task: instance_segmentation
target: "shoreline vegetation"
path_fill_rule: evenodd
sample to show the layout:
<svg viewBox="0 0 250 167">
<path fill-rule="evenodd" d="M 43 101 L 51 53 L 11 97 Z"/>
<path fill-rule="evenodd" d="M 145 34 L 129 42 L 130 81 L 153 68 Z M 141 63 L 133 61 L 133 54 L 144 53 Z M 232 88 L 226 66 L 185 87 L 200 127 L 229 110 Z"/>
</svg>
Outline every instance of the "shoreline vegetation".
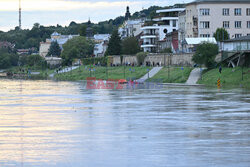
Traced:
<svg viewBox="0 0 250 167">
<path fill-rule="evenodd" d="M 87 78 L 91 77 L 104 80 L 111 79 L 117 80 L 118 79 L 135 80 L 140 78 L 146 74 L 153 68 L 151 67 L 134 67 L 128 66 L 110 67 L 83 65 L 78 68 L 69 72 L 58 74 L 57 75 L 56 70 L 45 69 L 47 70 L 37 69 L 31 69 L 32 72 L 36 72 L 33 74 L 27 75 L 28 68 L 24 68 L 24 71 L 20 71 L 17 67 L 4 70 L 15 74 L 20 77 L 12 77 L 16 79 L 54 79 L 58 81 L 74 81 L 87 80 Z M 221 82 L 221 88 L 250 88 L 250 68 L 240 68 L 242 67 L 232 68 L 222 67 L 222 74 L 219 73 L 219 68 L 208 70 L 204 70 L 201 79 L 196 83 L 203 85 L 211 87 L 217 87 L 217 82 L 219 78 Z M 174 83 L 185 83 L 193 69 L 192 67 L 163 67 L 162 70 L 153 77 L 147 80 L 147 82 Z M 54 77 L 50 78 L 49 75 L 55 73 Z"/>
<path fill-rule="evenodd" d="M 197 83 L 199 84 L 203 84 L 207 86 L 217 86 L 217 82 L 219 78 L 220 79 L 221 87 L 224 88 L 239 88 L 237 87 L 246 88 L 250 89 L 250 68 L 243 67 L 245 68 L 240 67 L 232 68 L 222 67 L 222 71 L 220 75 L 219 70 L 219 68 L 208 70 L 203 71 L 202 77 Z M 243 73 L 243 77 L 242 75 Z"/>
</svg>

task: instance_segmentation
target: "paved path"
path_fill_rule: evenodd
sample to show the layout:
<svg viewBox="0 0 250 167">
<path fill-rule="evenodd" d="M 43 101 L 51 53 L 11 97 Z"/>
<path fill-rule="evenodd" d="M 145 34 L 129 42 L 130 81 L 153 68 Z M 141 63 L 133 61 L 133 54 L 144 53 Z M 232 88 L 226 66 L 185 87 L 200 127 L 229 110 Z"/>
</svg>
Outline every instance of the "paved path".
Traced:
<svg viewBox="0 0 250 167">
<path fill-rule="evenodd" d="M 78 66 L 71 66 L 73 67 L 68 67 L 63 69 L 57 72 L 61 74 L 62 73 L 64 73 L 69 72 L 78 68 L 80 67 Z M 53 78 L 56 73 L 55 71 L 54 73 L 50 74 L 49 77 Z"/>
<path fill-rule="evenodd" d="M 150 72 L 146 74 L 141 78 L 136 81 L 140 83 L 146 82 L 145 81 L 149 78 L 151 78 L 157 74 L 163 67 L 155 67 L 150 71 L 148 71 Z"/>
<path fill-rule="evenodd" d="M 189 77 L 186 83 L 188 85 L 195 85 L 197 83 L 201 76 L 201 69 L 199 68 L 195 68 L 195 69 L 191 71 L 193 72 L 191 72 Z"/>
</svg>

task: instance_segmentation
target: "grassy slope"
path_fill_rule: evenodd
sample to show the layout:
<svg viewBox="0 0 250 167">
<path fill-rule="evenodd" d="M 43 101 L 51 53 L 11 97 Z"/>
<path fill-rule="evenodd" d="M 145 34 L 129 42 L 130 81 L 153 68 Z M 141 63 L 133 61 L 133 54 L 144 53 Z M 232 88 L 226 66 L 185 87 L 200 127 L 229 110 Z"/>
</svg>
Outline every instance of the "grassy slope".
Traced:
<svg viewBox="0 0 250 167">
<path fill-rule="evenodd" d="M 217 86 L 217 81 L 220 77 L 221 81 L 221 86 L 224 87 L 243 87 L 250 88 L 250 68 L 244 68 L 243 71 L 245 73 L 243 76 L 243 82 L 242 79 L 242 68 L 239 67 L 234 69 L 232 68 L 222 68 L 222 74 L 220 74 L 218 68 L 217 69 L 213 69 L 209 71 L 204 71 L 203 75 L 202 76 L 202 80 L 201 80 L 197 83 L 213 86 Z"/>
<path fill-rule="evenodd" d="M 96 77 L 96 79 L 100 79 L 107 80 L 106 67 L 97 67 L 93 68 L 93 67 L 91 68 L 96 70 L 94 72 L 93 69 L 90 76 L 89 66 L 81 66 L 79 70 L 79 68 L 70 72 L 62 74 L 59 74 L 55 75 L 55 78 L 59 80 L 67 80 L 74 81 L 81 80 L 85 80 L 89 77 Z M 147 71 L 148 67 L 125 67 L 125 79 L 131 78 L 138 79 L 147 73 Z M 108 79 L 124 79 L 124 67 L 108 67 Z M 129 70 L 130 68 L 132 71 L 132 72 Z"/>
<path fill-rule="evenodd" d="M 185 83 L 187 80 L 193 68 L 189 67 L 184 67 L 184 71 L 183 69 L 182 71 L 180 67 L 171 67 L 170 69 L 169 76 L 168 78 L 168 70 L 169 70 L 166 66 L 166 68 L 164 68 L 157 74 L 152 78 L 148 80 L 151 81 L 159 81 L 165 83 Z"/>
</svg>

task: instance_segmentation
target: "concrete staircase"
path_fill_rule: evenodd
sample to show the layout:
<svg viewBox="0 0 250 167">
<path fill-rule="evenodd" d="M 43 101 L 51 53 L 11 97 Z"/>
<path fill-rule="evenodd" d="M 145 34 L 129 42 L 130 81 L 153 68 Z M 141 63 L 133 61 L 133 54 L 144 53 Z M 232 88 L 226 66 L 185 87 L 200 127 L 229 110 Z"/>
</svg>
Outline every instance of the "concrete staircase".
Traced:
<svg viewBox="0 0 250 167">
<path fill-rule="evenodd" d="M 163 67 L 155 67 L 151 70 L 141 78 L 137 80 L 136 81 L 140 83 L 146 82 L 145 81 L 149 78 L 151 78 L 155 76 Z"/>
</svg>

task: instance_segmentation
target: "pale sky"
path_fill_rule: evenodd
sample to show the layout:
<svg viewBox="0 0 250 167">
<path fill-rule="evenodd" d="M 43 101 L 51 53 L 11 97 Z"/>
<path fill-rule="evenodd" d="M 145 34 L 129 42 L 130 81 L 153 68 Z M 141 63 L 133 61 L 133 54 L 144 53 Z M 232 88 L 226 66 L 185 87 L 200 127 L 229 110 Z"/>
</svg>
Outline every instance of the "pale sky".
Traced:
<svg viewBox="0 0 250 167">
<path fill-rule="evenodd" d="M 68 25 L 72 21 L 79 23 L 86 22 L 90 18 L 92 22 L 96 23 L 100 21 L 104 21 L 109 19 L 113 19 L 119 16 L 124 15 L 126 10 L 126 6 L 130 6 L 130 12 L 133 13 L 149 7 L 154 5 L 161 6 L 166 6 L 175 4 L 177 3 L 190 2 L 193 0 L 131 0 L 129 1 L 123 0 L 62 0 L 22 0 L 22 28 L 31 28 L 33 24 L 37 22 L 41 24 L 46 26 L 51 25 L 55 25 L 59 24 L 63 26 Z M 0 30 L 5 31 L 12 29 L 18 25 L 18 17 L 19 0 L 0 0 Z"/>
</svg>

